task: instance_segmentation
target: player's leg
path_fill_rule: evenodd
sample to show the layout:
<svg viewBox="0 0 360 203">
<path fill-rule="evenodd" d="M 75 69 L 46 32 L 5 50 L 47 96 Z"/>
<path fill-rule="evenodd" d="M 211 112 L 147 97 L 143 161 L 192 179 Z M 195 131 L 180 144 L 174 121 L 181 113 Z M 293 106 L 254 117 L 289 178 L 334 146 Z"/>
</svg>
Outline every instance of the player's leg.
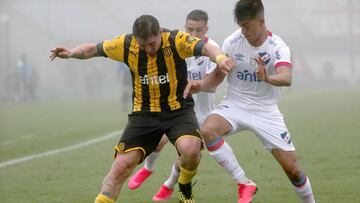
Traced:
<svg viewBox="0 0 360 203">
<path fill-rule="evenodd" d="M 136 189 L 141 186 L 144 181 L 152 174 L 155 168 L 155 163 L 159 156 L 161 151 L 164 147 L 167 144 L 168 140 L 167 136 L 163 135 L 162 138 L 154 152 L 153 152 L 148 156 L 146 157 L 144 167 L 143 167 L 136 172 L 130 179 L 128 183 L 128 187 L 133 190 Z"/>
<path fill-rule="evenodd" d="M 305 175 L 305 173 L 301 170 L 298 161 L 297 163 L 297 159 L 295 151 L 285 151 L 278 149 L 273 149 L 271 152 L 275 158 L 279 163 L 283 169 L 293 185 L 297 194 L 301 199 L 304 203 L 313 203 L 315 202 L 309 178 Z"/>
<path fill-rule="evenodd" d="M 291 135 L 288 131 L 282 115 L 277 106 L 269 106 L 268 109 L 264 109 L 263 111 L 252 112 L 253 117 L 251 125 L 251 129 L 263 143 L 265 147 L 270 150 L 272 154 L 279 163 L 287 175 L 294 186 L 296 191 L 298 195 L 303 201 L 307 203 L 314 202 L 311 186 L 309 180 L 300 168 L 300 167 L 297 161 L 294 144 L 291 139 Z"/>
<path fill-rule="evenodd" d="M 114 161 L 110 170 L 103 180 L 101 191 L 95 200 L 95 203 L 114 203 L 118 196 L 120 192 L 122 186 L 124 182 L 130 175 L 136 166 L 137 164 L 141 162 L 143 156 L 143 152 L 139 150 L 134 150 L 129 152 L 121 154 L 118 153 Z"/>
<path fill-rule="evenodd" d="M 192 192 L 192 178 L 196 175 L 198 166 L 201 158 L 202 141 L 197 120 L 195 113 L 192 109 L 184 109 L 164 116 L 162 126 L 167 129 L 165 132 L 172 144 L 176 147 L 180 160 L 179 168 L 180 170 L 179 179 L 178 177 L 179 188 L 180 202 L 184 202 L 189 203 L 195 202 Z"/>
<path fill-rule="evenodd" d="M 222 136 L 232 131 L 232 127 L 230 123 L 223 117 L 217 114 L 210 114 L 205 121 L 201 128 L 202 136 L 204 140 L 209 153 L 224 170 L 228 172 L 238 184 L 238 191 L 239 195 L 238 199 L 238 203 L 247 202 L 251 202 L 252 199 L 257 189 L 256 184 L 246 177 L 244 171 L 239 164 L 232 149 Z"/>
<path fill-rule="evenodd" d="M 154 152 L 153 152 L 147 157 L 146 157 L 144 166 L 147 171 L 152 172 L 154 171 L 155 167 L 155 163 L 159 156 L 161 151 L 165 146 L 168 142 L 168 139 L 166 135 L 163 135 L 157 147 Z"/>
<path fill-rule="evenodd" d="M 190 136 L 186 135 L 179 138 L 176 143 L 176 147 L 180 155 L 180 160 L 179 164 L 180 172 L 178 180 L 180 193 L 180 202 L 192 202 L 193 198 L 192 193 L 192 185 L 191 185 L 193 177 L 196 175 L 198 166 L 201 158 L 201 145 L 202 145 L 200 137 Z"/>
<path fill-rule="evenodd" d="M 155 201 L 164 201 L 168 199 L 172 196 L 174 189 L 178 181 L 179 176 L 180 174 L 180 170 L 179 166 L 180 160 L 178 156 L 175 162 L 172 166 L 171 173 L 168 179 L 163 183 L 158 191 L 154 196 L 152 200 Z"/>
</svg>

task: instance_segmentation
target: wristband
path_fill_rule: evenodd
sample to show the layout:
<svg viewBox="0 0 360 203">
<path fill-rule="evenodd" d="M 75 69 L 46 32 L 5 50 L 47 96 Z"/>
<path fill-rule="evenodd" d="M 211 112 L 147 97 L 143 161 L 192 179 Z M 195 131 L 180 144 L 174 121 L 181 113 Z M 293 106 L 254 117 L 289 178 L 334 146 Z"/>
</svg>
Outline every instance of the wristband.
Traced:
<svg viewBox="0 0 360 203">
<path fill-rule="evenodd" d="M 224 54 L 219 54 L 221 55 L 216 56 L 215 60 L 217 64 L 222 60 L 228 57 Z"/>
</svg>

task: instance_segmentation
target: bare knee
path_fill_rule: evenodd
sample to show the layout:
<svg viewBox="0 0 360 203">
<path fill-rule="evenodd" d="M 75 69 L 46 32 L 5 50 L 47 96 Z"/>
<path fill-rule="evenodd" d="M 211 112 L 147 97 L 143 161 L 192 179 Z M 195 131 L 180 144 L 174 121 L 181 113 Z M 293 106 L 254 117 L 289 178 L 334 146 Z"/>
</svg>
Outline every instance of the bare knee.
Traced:
<svg viewBox="0 0 360 203">
<path fill-rule="evenodd" d="M 219 133 L 215 131 L 217 130 L 213 128 L 213 127 L 206 124 L 202 125 L 204 126 L 201 126 L 201 135 L 204 140 L 206 144 L 208 144 L 214 141 L 219 135 Z"/>
<path fill-rule="evenodd" d="M 201 142 L 199 138 L 183 138 L 183 140 L 177 144 L 177 147 L 180 154 L 180 160 L 181 166 L 182 166 L 189 169 L 195 169 L 199 163 L 201 158 Z"/>
<path fill-rule="evenodd" d="M 110 171 L 108 175 L 111 178 L 116 181 L 123 181 L 129 176 L 140 161 L 142 156 L 142 153 L 137 150 L 137 151 L 130 152 L 125 154 L 118 155 L 114 161 Z"/>
</svg>

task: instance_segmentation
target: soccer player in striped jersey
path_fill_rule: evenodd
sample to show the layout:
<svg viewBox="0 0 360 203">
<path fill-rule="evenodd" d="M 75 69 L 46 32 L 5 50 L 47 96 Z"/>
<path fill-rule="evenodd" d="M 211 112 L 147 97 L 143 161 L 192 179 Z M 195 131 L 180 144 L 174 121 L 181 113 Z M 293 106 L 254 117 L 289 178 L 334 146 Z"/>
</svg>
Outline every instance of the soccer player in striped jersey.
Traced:
<svg viewBox="0 0 360 203">
<path fill-rule="evenodd" d="M 292 77 L 291 70 L 291 60 L 289 48 L 281 38 L 267 30 L 264 17 L 264 8 L 261 0 L 241 0 L 236 3 L 234 11 L 234 16 L 241 29 L 237 30 L 226 39 L 222 47 L 223 51 L 236 61 L 236 66 L 227 76 L 227 85 L 225 97 L 217 107 L 206 119 L 201 128 L 202 135 L 209 153 L 234 179 L 237 183 L 238 189 L 238 203 L 251 203 L 257 189 L 256 184 L 246 176 L 244 171 L 240 166 L 229 144 L 223 139 L 223 135 L 249 130 L 253 132 L 279 163 L 290 180 L 297 194 L 304 203 L 315 203 L 309 179 L 300 167 L 296 157 L 295 149 L 289 132 L 277 104 L 280 98 L 280 86 L 290 86 Z M 215 87 L 222 82 L 226 75 L 220 71 L 214 70 L 206 79 L 199 81 L 190 81 L 185 91 L 185 97 L 188 92 L 204 91 Z"/>
<path fill-rule="evenodd" d="M 127 125 L 115 149 L 115 158 L 111 167 L 104 179 L 101 190 L 94 203 L 114 203 L 119 195 L 123 184 L 138 164 L 142 162 L 145 158 L 155 150 L 164 133 L 176 148 L 180 158 L 179 193 L 180 203 L 191 203 L 195 202 L 192 192 L 192 179 L 196 174 L 201 155 L 202 142 L 195 113 L 193 109 L 194 103 L 192 97 L 183 98 L 184 90 L 187 84 L 187 68 L 185 59 L 192 56 L 207 56 L 213 61 L 225 72 L 230 71 L 235 64 L 232 59 L 224 57 L 220 49 L 188 34 L 177 30 L 172 31 L 161 28 L 156 18 L 150 15 L 142 15 L 134 21 L 132 34 L 123 34 L 110 41 L 107 40 L 97 44 L 93 43 L 84 44 L 69 50 L 62 47 L 57 47 L 51 50 L 50 60 L 54 60 L 57 57 L 65 59 L 71 58 L 86 59 L 98 56 L 107 57 L 117 61 L 124 62 L 130 69 L 133 87 L 133 102 L 132 112 L 129 116 Z"/>
<path fill-rule="evenodd" d="M 187 16 L 185 24 L 185 30 L 193 36 L 201 39 L 215 46 L 219 46 L 216 42 L 206 36 L 208 29 L 208 16 L 206 12 L 202 10 L 192 10 Z M 155 171 L 155 163 L 160 154 L 161 151 L 168 141 L 167 137 L 164 135 L 156 150 L 146 158 L 144 166 L 135 173 L 131 178 L 128 183 L 129 188 L 133 190 L 141 186 L 141 184 Z M 188 79 L 195 80 L 199 80 L 204 78 L 216 68 L 216 64 L 209 59 L 209 57 L 201 56 L 193 56 L 186 59 L 188 70 Z M 199 124 L 202 124 L 208 114 L 215 109 L 215 94 L 213 93 L 215 89 L 194 95 L 193 96 L 195 103 L 194 109 L 196 113 Z M 157 193 L 153 196 L 153 201 L 163 201 L 170 198 L 174 190 L 174 188 L 178 180 L 179 174 L 178 160 L 173 164 L 170 176 L 162 185 Z"/>
</svg>

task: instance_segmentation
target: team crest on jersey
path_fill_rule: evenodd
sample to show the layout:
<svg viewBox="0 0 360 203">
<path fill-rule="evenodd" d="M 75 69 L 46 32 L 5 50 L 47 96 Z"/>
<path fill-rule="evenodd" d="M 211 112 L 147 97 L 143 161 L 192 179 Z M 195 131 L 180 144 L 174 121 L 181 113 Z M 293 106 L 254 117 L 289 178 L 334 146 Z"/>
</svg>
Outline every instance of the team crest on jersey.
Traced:
<svg viewBox="0 0 360 203">
<path fill-rule="evenodd" d="M 196 41 L 196 38 L 191 36 L 187 36 L 186 39 L 186 41 L 190 44 L 195 41 Z"/>
<path fill-rule="evenodd" d="M 291 144 L 291 138 L 289 133 L 285 131 L 285 132 L 280 134 L 282 139 L 288 144 Z"/>
<path fill-rule="evenodd" d="M 276 59 L 279 60 L 280 60 L 281 57 L 278 49 L 275 53 L 276 55 Z"/>
<path fill-rule="evenodd" d="M 173 55 L 172 51 L 170 47 L 164 47 L 166 48 L 162 48 L 163 55 L 167 57 L 169 57 L 173 56 Z"/>
<path fill-rule="evenodd" d="M 265 52 L 259 52 L 259 56 L 263 59 L 265 64 L 267 65 L 270 61 L 271 57 L 269 53 Z"/>
</svg>

